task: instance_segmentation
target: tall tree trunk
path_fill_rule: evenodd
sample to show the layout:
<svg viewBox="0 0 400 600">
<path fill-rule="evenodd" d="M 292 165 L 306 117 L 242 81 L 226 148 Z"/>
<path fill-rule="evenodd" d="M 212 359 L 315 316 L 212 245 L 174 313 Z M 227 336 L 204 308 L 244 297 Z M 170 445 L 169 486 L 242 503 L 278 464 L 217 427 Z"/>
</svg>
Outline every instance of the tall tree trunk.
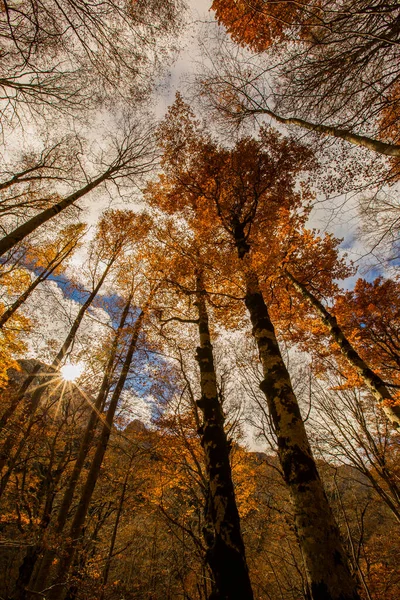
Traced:
<svg viewBox="0 0 400 600">
<path fill-rule="evenodd" d="M 396 157 L 400 157 L 400 146 L 395 144 L 386 143 L 366 136 L 355 134 L 350 131 L 333 126 L 312 123 L 301 119 L 292 117 L 288 118 L 283 117 L 266 108 L 259 108 L 261 109 L 250 110 L 250 114 L 266 114 L 278 122 L 287 125 L 296 125 L 308 130 L 342 139 L 352 144 L 357 145 L 387 156 Z"/>
<path fill-rule="evenodd" d="M 313 600 L 359 600 L 356 582 L 352 578 L 340 537 L 339 531 L 331 510 L 313 457 L 296 397 L 293 390 L 289 374 L 282 358 L 272 322 L 260 288 L 258 278 L 252 266 L 248 255 L 249 247 L 239 234 L 236 240 L 239 257 L 243 262 L 246 286 L 245 301 L 253 327 L 252 331 L 258 347 L 264 378 L 260 386 L 266 397 L 278 444 L 278 454 L 285 481 L 289 489 L 294 508 L 296 529 L 303 554 Z"/>
<path fill-rule="evenodd" d="M 103 182 L 110 178 L 113 173 L 115 172 L 116 168 L 110 168 L 102 174 L 79 190 L 68 196 L 57 203 L 36 215 L 15 229 L 0 240 L 0 256 L 2 256 L 14 246 L 46 222 L 73 204 L 79 199 L 94 189 Z"/>
<path fill-rule="evenodd" d="M 97 424 L 112 382 L 112 376 L 114 371 L 116 355 L 121 334 L 125 324 L 130 308 L 132 297 L 130 296 L 123 309 L 118 328 L 115 334 L 99 392 L 98 393 L 93 407 L 82 439 L 80 445 L 79 451 L 61 501 L 53 531 L 58 536 L 63 532 L 68 516 L 74 496 L 75 490 L 95 434 Z M 50 547 L 45 552 L 41 559 L 37 574 L 31 582 L 31 587 L 39 592 L 44 588 L 55 553 Z"/>
<path fill-rule="evenodd" d="M 123 310 L 118 328 L 115 336 L 100 389 L 93 409 L 90 416 L 80 447 L 79 453 L 69 480 L 59 511 L 55 527 L 56 534 L 63 531 L 72 501 L 76 486 L 93 439 L 97 423 L 105 402 L 111 383 L 114 366 L 119 340 L 127 318 L 131 304 L 132 297 L 130 297 L 127 302 Z"/>
<path fill-rule="evenodd" d="M 20 442 L 17 451 L 11 460 L 7 471 L 1 480 L 0 487 L 0 497 L 4 492 L 15 465 L 29 437 L 29 434 L 34 424 L 34 418 L 42 397 L 45 392 L 48 388 L 48 384 L 53 380 L 62 361 L 65 357 L 69 349 L 75 338 L 76 334 L 86 312 L 98 293 L 116 257 L 113 257 L 109 262 L 99 281 L 85 302 L 81 307 L 67 336 L 60 350 L 50 366 L 50 375 L 44 375 L 42 382 L 33 392 L 29 406 L 26 412 L 29 419 L 28 428 Z M 11 445 L 11 449 L 15 442 L 15 436 L 11 434 L 5 444 Z"/>
<path fill-rule="evenodd" d="M 2 450 L 1 468 L 3 468 L 6 463 L 8 463 L 8 467 L 5 473 L 1 476 L 0 489 L 0 498 L 2 498 L 10 478 L 19 459 L 29 439 L 31 431 L 35 423 L 35 416 L 38 406 L 38 400 L 36 397 L 33 404 L 33 396 L 21 421 L 24 425 L 28 417 L 29 418 L 27 427 L 23 434 L 23 436 L 18 443 L 16 451 L 12 457 L 7 453 L 6 449 L 12 449 L 15 444 L 15 434 L 11 433 L 7 439 Z"/>
<path fill-rule="evenodd" d="M 113 392 L 102 429 L 97 444 L 96 451 L 87 476 L 68 536 L 71 542 L 65 549 L 64 554 L 60 561 L 59 565 L 52 589 L 48 596 L 48 600 L 57 600 L 61 597 L 60 588 L 68 575 L 73 559 L 76 547 L 79 542 L 89 506 L 96 484 L 107 447 L 118 402 L 127 378 L 145 314 L 146 307 L 140 313 L 135 323 L 127 353 L 117 383 Z"/>
<path fill-rule="evenodd" d="M 63 254 L 61 258 L 59 256 L 59 260 L 52 260 L 49 264 L 39 275 L 17 299 L 3 314 L 0 318 L 0 327 L 1 329 L 4 325 L 30 296 L 39 284 L 47 279 L 67 257 L 72 251 L 75 247 L 71 247 L 67 252 Z"/>
<path fill-rule="evenodd" d="M 14 413 L 17 408 L 24 398 L 27 391 L 29 387 L 41 369 L 41 365 L 37 364 L 33 369 L 31 373 L 25 379 L 20 387 L 13 397 L 8 408 L 4 412 L 0 420 L 0 434 L 5 427 L 8 421 Z M 6 460 L 9 452 L 12 448 L 14 442 L 12 437 L 10 438 L 11 442 L 11 447 L 2 449 L 0 456 L 0 472 L 4 466 Z"/>
<path fill-rule="evenodd" d="M 195 353 L 200 370 L 201 399 L 197 403 L 203 414 L 203 424 L 201 428 L 201 441 L 205 455 L 210 497 L 209 510 L 213 526 L 213 539 L 207 552 L 207 559 L 214 576 L 217 590 L 213 598 L 227 600 L 253 600 L 253 595 L 245 555 L 245 550 L 240 527 L 240 520 L 236 503 L 229 457 L 229 445 L 224 428 L 224 416 L 219 399 L 204 289 L 200 273 L 197 277 L 196 300 L 200 345 Z"/>
<path fill-rule="evenodd" d="M 285 271 L 287 276 L 294 286 L 301 294 L 315 309 L 321 318 L 322 321 L 329 331 L 332 337 L 339 347 L 343 355 L 365 383 L 375 397 L 386 416 L 392 425 L 396 429 L 400 427 L 400 405 L 396 404 L 384 381 L 377 374 L 372 371 L 367 364 L 360 356 L 346 337 L 337 322 L 336 317 L 332 316 L 319 300 L 308 290 L 306 286 L 297 280 L 289 271 Z"/>
<path fill-rule="evenodd" d="M 19 568 L 19 572 L 12 597 L 12 600 L 26 600 L 29 594 L 27 590 L 30 580 L 42 548 L 43 540 L 50 520 L 52 508 L 56 493 L 56 489 L 65 468 L 65 460 L 69 450 L 67 445 L 59 462 L 54 474 L 50 471 L 47 476 L 47 491 L 42 514 L 35 544 L 29 546 Z"/>
<path fill-rule="evenodd" d="M 116 258 L 115 254 L 109 261 L 100 279 L 97 284 L 89 295 L 86 301 L 82 305 L 66 338 L 60 350 L 51 365 L 53 369 L 58 369 L 62 361 L 65 357 L 70 347 L 74 340 L 81 323 L 86 312 L 98 294 Z"/>
</svg>

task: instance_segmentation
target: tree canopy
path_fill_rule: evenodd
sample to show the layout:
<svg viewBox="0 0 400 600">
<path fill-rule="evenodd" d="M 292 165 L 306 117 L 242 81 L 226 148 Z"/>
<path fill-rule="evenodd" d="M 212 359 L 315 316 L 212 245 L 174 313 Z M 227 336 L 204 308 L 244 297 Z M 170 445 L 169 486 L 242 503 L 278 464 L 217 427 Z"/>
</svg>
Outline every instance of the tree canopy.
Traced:
<svg viewBox="0 0 400 600">
<path fill-rule="evenodd" d="M 398 558 L 400 538 L 400 371 L 399 192 L 398 79 L 399 5 L 395 2 L 216 0 L 207 4 L 208 16 L 196 16 L 193 3 L 132 0 L 4 0 L 0 7 L 0 114 L 2 141 L 0 185 L 0 597 L 9 600 L 266 600 L 396 600 L 399 596 Z"/>
</svg>

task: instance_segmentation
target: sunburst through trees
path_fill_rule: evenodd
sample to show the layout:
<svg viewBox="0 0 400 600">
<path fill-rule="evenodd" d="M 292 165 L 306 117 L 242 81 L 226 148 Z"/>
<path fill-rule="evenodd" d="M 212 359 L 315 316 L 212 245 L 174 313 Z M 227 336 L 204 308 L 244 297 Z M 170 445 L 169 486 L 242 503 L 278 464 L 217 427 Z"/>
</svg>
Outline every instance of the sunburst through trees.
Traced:
<svg viewBox="0 0 400 600">
<path fill-rule="evenodd" d="M 400 286 L 398 272 L 398 88 L 399 6 L 393 2 L 289 2 L 209 0 L 210 17 L 197 24 L 193 3 L 152 1 L 4 0 L 0 7 L 0 114 L 3 152 L 0 183 L 0 597 L 9 600 L 266 600 L 396 600 L 399 596 L 398 558 L 400 539 Z M 170 69 L 179 53 L 187 73 L 181 82 Z M 196 26 L 200 34 L 196 65 L 189 56 Z"/>
</svg>

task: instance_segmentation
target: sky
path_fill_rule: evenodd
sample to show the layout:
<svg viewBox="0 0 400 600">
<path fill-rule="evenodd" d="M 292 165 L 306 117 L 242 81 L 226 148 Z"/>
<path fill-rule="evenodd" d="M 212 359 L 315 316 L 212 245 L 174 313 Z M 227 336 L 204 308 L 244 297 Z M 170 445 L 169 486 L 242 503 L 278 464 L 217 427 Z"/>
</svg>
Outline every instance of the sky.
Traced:
<svg viewBox="0 0 400 600">
<path fill-rule="evenodd" d="M 188 80 L 201 54 L 199 38 L 204 27 L 218 27 L 210 10 L 210 0 L 190 0 L 186 28 L 180 43 L 181 51 L 172 66 L 161 79 L 154 95 L 154 107 L 157 118 L 162 119 L 169 105 L 173 102 L 177 89 L 185 96 Z M 368 261 L 364 256 L 368 253 L 364 243 L 357 237 L 360 225 L 357 213 L 357 201 L 354 197 L 346 199 L 342 196 L 326 202 L 324 198 L 320 198 L 311 215 L 310 226 L 324 231 L 328 231 L 343 239 L 342 252 L 348 253 L 349 258 L 356 261 L 362 273 Z M 120 198 L 112 186 L 99 193 L 92 193 L 79 202 L 81 218 L 89 224 L 87 241 L 93 236 L 98 217 L 107 208 L 131 208 L 135 210 L 139 207 L 140 192 L 126 198 Z M 112 127 L 112 122 L 108 121 L 107 114 L 99 113 L 93 126 L 92 141 L 97 144 L 96 135 L 101 139 Z M 71 273 L 77 274 L 87 259 L 87 245 L 73 256 L 71 263 Z M 70 297 L 65 298 L 61 280 L 59 280 L 59 303 L 64 297 L 69 311 L 77 310 L 79 303 Z M 56 279 L 43 285 L 37 293 L 38 297 L 49 291 L 48 298 L 56 293 Z M 343 283 L 345 287 L 351 288 L 359 275 L 357 274 Z M 365 274 L 370 280 L 382 272 L 376 269 Z M 51 331 L 37 333 L 44 339 L 52 336 Z"/>
<path fill-rule="evenodd" d="M 61 280 L 51 280 L 41 284 L 33 296 L 29 312 L 37 322 L 35 333 L 31 338 L 29 347 L 31 355 L 51 358 L 51 349 L 59 344 L 65 337 L 72 319 L 79 309 L 80 305 L 76 298 L 65 296 Z M 155 94 L 153 105 L 157 118 L 162 118 L 178 90 L 185 96 L 187 82 L 200 55 L 199 35 L 206 22 L 211 27 L 217 27 L 209 10 L 211 0 L 190 0 L 189 5 L 190 10 L 186 30 L 181 42 L 181 52 L 172 66 L 160 81 Z M 365 271 L 369 258 L 365 258 L 368 252 L 364 242 L 358 236 L 360 225 L 357 209 L 358 200 L 354 197 L 345 198 L 341 196 L 331 200 L 327 204 L 322 196 L 311 215 L 310 226 L 332 233 L 342 239 L 342 252 L 348 252 L 349 258 L 358 262 L 361 270 L 369 280 L 384 272 L 381 268 Z M 100 194 L 92 194 L 80 201 L 81 215 L 90 226 L 87 237 L 88 241 L 94 233 L 94 226 L 100 214 L 108 207 L 137 209 L 140 193 L 124 200 L 118 197 L 112 188 Z M 109 315 L 103 310 L 97 309 L 94 320 L 87 316 L 79 333 L 76 354 L 79 355 L 79 349 L 91 340 L 102 339 Z M 88 257 L 84 248 L 72 258 L 71 269 L 76 273 Z M 104 135 L 108 127 L 107 116 L 99 114 L 96 126 L 97 130 L 93 138 Z M 139 414 L 143 414 L 144 419 L 148 420 L 149 408 L 136 398 Z M 48 313 L 54 315 L 51 320 L 40 319 L 44 302 Z M 351 288 L 359 274 L 344 282 L 345 287 Z"/>
<path fill-rule="evenodd" d="M 308 227 L 317 229 L 323 232 L 333 233 L 336 237 L 343 240 L 341 244 L 341 253 L 347 255 L 357 268 L 357 273 L 341 283 L 342 287 L 352 289 L 357 279 L 361 276 L 369 280 L 374 280 L 378 275 L 393 276 L 394 270 L 387 265 L 380 264 L 376 256 L 370 253 L 370 246 L 367 242 L 365 236 L 361 235 L 363 227 L 360 219 L 359 206 L 359 197 L 353 193 L 328 198 L 320 193 L 317 197 L 317 201 L 311 213 Z M 189 4 L 191 15 L 185 36 L 182 41 L 182 49 L 178 58 L 163 80 L 157 92 L 156 114 L 161 119 L 168 107 L 174 100 L 175 94 L 178 90 L 185 96 L 187 89 L 187 84 L 201 56 L 201 49 L 198 40 L 205 28 L 219 28 L 214 18 L 214 13 L 210 10 L 211 0 L 191 0 Z M 359 156 L 359 160 L 368 159 L 368 151 L 360 149 L 352 148 L 354 155 Z M 295 133 L 305 134 L 298 128 L 292 128 Z M 286 129 L 283 125 L 277 128 L 284 133 Z"/>
<path fill-rule="evenodd" d="M 182 38 L 182 46 L 180 54 L 170 70 L 162 80 L 157 91 L 157 99 L 156 112 L 157 116 L 161 118 L 165 113 L 169 105 L 173 103 L 176 91 L 179 90 L 185 95 L 185 79 L 192 73 L 194 62 L 199 59 L 200 54 L 199 35 L 204 23 L 209 23 L 211 27 L 217 27 L 213 14 L 210 10 L 211 0 L 189 0 L 188 4 L 189 8 L 188 21 L 185 34 Z"/>
</svg>

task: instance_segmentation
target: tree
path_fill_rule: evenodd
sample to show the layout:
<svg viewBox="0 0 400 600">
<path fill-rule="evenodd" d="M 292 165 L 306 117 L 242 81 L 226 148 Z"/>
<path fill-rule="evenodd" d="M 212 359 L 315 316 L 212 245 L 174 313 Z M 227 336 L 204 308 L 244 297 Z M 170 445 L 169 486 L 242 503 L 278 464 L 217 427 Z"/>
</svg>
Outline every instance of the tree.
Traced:
<svg viewBox="0 0 400 600">
<path fill-rule="evenodd" d="M 333 309 L 337 318 L 359 351 L 384 378 L 395 395 L 398 383 L 399 359 L 398 343 L 399 335 L 398 327 L 399 319 L 399 300 L 400 288 L 398 280 L 378 278 L 371 283 L 362 278 L 358 279 L 352 291 L 344 292 L 336 299 Z"/>
<path fill-rule="evenodd" d="M 74 494 L 86 460 L 93 441 L 100 416 L 104 408 L 107 396 L 111 387 L 116 364 L 116 356 L 131 305 L 131 297 L 127 302 L 121 313 L 119 324 L 114 336 L 100 389 L 92 406 L 73 467 L 63 493 L 55 524 L 50 522 L 50 514 L 46 526 L 42 528 L 35 545 L 23 559 L 20 569 L 20 575 L 16 585 L 16 598 L 26 598 L 26 588 L 29 584 L 33 574 L 36 563 L 43 551 L 44 553 L 33 583 L 36 589 L 43 589 L 52 562 L 54 558 L 54 552 L 45 546 L 49 535 L 48 526 L 52 525 L 50 535 L 60 536 L 67 522 L 70 509 L 74 498 Z"/>
<path fill-rule="evenodd" d="M 0 495 L 4 492 L 17 461 L 29 437 L 30 432 L 35 422 L 35 415 L 44 394 L 51 393 L 53 387 L 60 384 L 60 378 L 59 369 L 75 341 L 76 335 L 87 312 L 95 300 L 110 271 L 125 249 L 134 243 L 136 234 L 139 238 L 147 231 L 148 224 L 145 218 L 138 224 L 136 215 L 132 212 L 114 211 L 108 211 L 99 223 L 97 233 L 92 245 L 92 289 L 82 304 L 61 347 L 54 358 L 47 372 L 42 368 L 41 383 L 33 389 L 28 405 L 24 409 L 24 414 L 19 416 L 20 425 L 27 423 L 27 428 L 17 447 L 14 457 L 9 456 L 11 450 L 16 443 L 14 432 L 10 433 L 5 441 L 2 453 L 3 458 L 0 464 L 3 469 L 5 459 L 8 458 L 8 469 L 2 477 L 0 488 Z M 102 272 L 98 272 L 100 267 L 105 260 L 105 266 Z M 29 379 L 31 385 L 34 380 L 32 375 Z M 137 223 L 137 229 L 132 230 Z"/>
<path fill-rule="evenodd" d="M 350 342 L 341 329 L 335 316 L 331 315 L 320 300 L 308 290 L 306 285 L 298 280 L 288 271 L 285 272 L 287 276 L 295 288 L 302 296 L 308 300 L 313 307 L 315 309 L 345 358 L 356 371 L 362 380 L 375 396 L 390 422 L 397 429 L 400 425 L 400 409 L 397 404 L 396 399 L 388 388 L 392 385 L 382 380 L 378 373 L 374 372 L 362 358 Z M 390 337 L 387 343 L 391 344 Z M 358 329 L 360 326 L 360 322 L 358 322 Z M 397 311 L 397 307 L 393 310 Z"/>
<path fill-rule="evenodd" d="M 236 78 L 237 85 L 230 88 L 232 94 L 240 97 L 236 109 L 244 114 L 267 114 L 281 123 L 297 125 L 327 135 L 338 137 L 351 143 L 365 146 L 373 151 L 399 157 L 400 151 L 396 144 L 397 138 L 381 118 L 394 110 L 398 99 L 397 89 L 398 69 L 398 6 L 395 2 L 389 6 L 379 1 L 374 3 L 359 0 L 355 3 L 343 1 L 335 5 L 328 3 L 287 3 L 237 2 L 215 0 L 212 7 L 216 12 L 218 21 L 226 26 L 233 39 L 257 52 L 266 50 L 271 63 L 268 69 L 272 74 L 276 84 L 270 98 L 262 93 L 257 81 L 265 75 L 265 69 L 261 68 L 257 77 L 251 74 L 245 83 Z M 363 133 L 366 127 L 372 133 L 366 137 Z M 334 118 L 336 125 L 328 125 Z M 287 110 L 293 116 L 286 118 Z M 308 118 L 311 113 L 315 119 Z"/>
<path fill-rule="evenodd" d="M 13 230 L 0 240 L 0 256 L 4 255 L 10 249 L 50 219 L 54 217 L 103 183 L 108 181 L 116 183 L 124 178 L 137 180 L 153 169 L 155 157 L 155 153 L 152 132 L 134 124 L 122 139 L 115 141 L 115 158 L 109 161 L 108 166 L 88 183 L 73 193 L 66 196 Z"/>
<path fill-rule="evenodd" d="M 203 413 L 202 438 L 201 442 L 205 452 L 207 469 L 209 481 L 210 511 L 214 529 L 214 540 L 209 550 L 208 559 L 216 580 L 217 594 L 227 598 L 253 598 L 244 555 L 244 547 L 240 531 L 239 516 L 236 505 L 229 461 L 229 453 L 227 441 L 223 426 L 224 419 L 220 405 L 218 395 L 206 305 L 204 297 L 204 287 L 201 272 L 196 277 L 197 295 L 196 300 L 200 341 L 196 356 L 200 369 L 200 381 L 202 396 L 198 404 Z"/>
<path fill-rule="evenodd" d="M 277 41 L 283 40 L 290 35 L 291 30 L 307 23 L 307 18 L 313 13 L 313 3 L 280 2 L 272 3 L 260 0 L 232 2 L 231 0 L 214 0 L 210 9 L 215 12 L 218 23 L 223 25 L 235 41 L 241 45 L 247 45 L 256 53 L 264 50 Z"/>
<path fill-rule="evenodd" d="M 49 595 L 50 598 L 59 598 L 59 586 L 70 570 L 75 551 L 80 538 L 89 506 L 108 444 L 112 425 L 119 400 L 127 378 L 142 326 L 143 321 L 152 301 L 155 290 L 152 289 L 142 309 L 131 327 L 128 343 L 121 370 L 111 396 L 105 417 L 96 446 L 95 453 L 90 466 L 72 522 L 70 528 L 68 538 L 72 541 L 66 545 L 63 556 L 58 566 L 52 589 Z"/>
<path fill-rule="evenodd" d="M 81 137 L 69 134 L 55 141 L 50 137 L 40 141 L 41 148 L 37 150 L 36 145 L 32 148 L 22 146 L 21 152 L 16 159 L 7 156 L 2 167 L 0 189 L 1 198 L 0 205 L 0 213 L 5 227 L 4 221 L 15 217 L 24 218 L 32 212 L 45 208 L 50 204 L 55 191 L 55 185 L 68 183 L 73 185 L 80 169 L 79 162 L 79 156 L 83 151 L 84 142 Z"/>
<path fill-rule="evenodd" d="M 193 409 L 197 419 L 201 445 L 204 450 L 206 494 L 204 509 L 207 523 L 202 530 L 207 549 L 205 556 L 214 578 L 212 598 L 254 598 L 250 583 L 234 490 L 230 461 L 230 446 L 224 426 L 225 420 L 221 399 L 221 393 L 218 388 L 209 321 L 209 294 L 205 287 L 205 273 L 210 256 L 213 251 L 212 247 L 205 249 L 203 240 L 195 240 L 191 242 L 168 222 L 164 231 L 157 231 L 157 238 L 164 242 L 172 261 L 172 265 L 162 265 L 169 274 L 164 276 L 167 286 L 175 290 L 175 295 L 184 301 L 180 311 L 163 310 L 162 325 L 172 322 L 197 324 L 199 343 L 195 353 L 200 372 L 200 399 L 195 401 Z M 185 314 L 184 303 L 187 298 L 195 309 L 195 318 L 177 315 Z M 165 312 L 173 315 L 168 318 L 164 317 Z M 167 307 L 173 302 L 166 300 Z"/>
<path fill-rule="evenodd" d="M 162 137 L 164 148 L 163 167 L 165 172 L 159 183 L 150 188 L 152 202 L 170 212 L 185 209 L 193 228 L 203 227 L 203 231 L 213 223 L 217 225 L 213 235 L 235 250 L 237 254 L 237 268 L 242 272 L 245 302 L 253 327 L 252 332 L 258 346 L 264 377 L 261 388 L 266 397 L 278 442 L 278 453 L 285 479 L 290 491 L 295 510 L 297 532 L 307 568 L 313 598 L 358 598 L 356 585 L 351 576 L 337 526 L 328 503 L 312 453 L 288 372 L 282 358 L 275 332 L 262 292 L 256 267 L 260 241 L 266 244 L 272 270 L 276 264 L 280 238 L 286 254 L 293 241 L 290 236 L 292 227 L 295 231 L 305 216 L 296 216 L 296 212 L 307 197 L 306 185 L 302 195 L 293 191 L 297 176 L 312 166 L 312 157 L 309 151 L 286 140 L 281 140 L 276 132 L 263 130 L 259 140 L 241 139 L 231 151 L 218 147 L 209 136 L 203 136 L 190 111 L 178 97 L 163 126 Z"/>
<path fill-rule="evenodd" d="M 366 395 L 362 396 L 358 390 L 351 388 L 341 390 L 340 379 L 333 375 L 325 377 L 330 384 L 331 389 L 325 390 L 322 381 L 314 380 L 312 384 L 315 406 L 318 412 L 314 418 L 320 421 L 317 434 L 320 451 L 330 458 L 332 462 L 337 461 L 342 464 L 350 464 L 367 479 L 362 479 L 366 487 L 371 486 L 389 508 L 396 520 L 400 521 L 400 492 L 397 480 L 397 462 L 398 446 L 395 435 L 390 429 L 387 422 L 383 420 L 371 397 Z"/>
<path fill-rule="evenodd" d="M 21 119 L 27 109 L 31 117 L 54 108 L 66 111 L 76 111 L 105 99 L 112 89 L 114 100 L 117 94 L 135 99 L 148 92 L 154 72 L 153 52 L 160 38 L 167 45 L 169 35 L 179 29 L 180 3 L 173 0 L 164 3 L 161 10 L 158 2 L 123 2 L 119 0 L 108 0 L 99 4 L 94 0 L 85 3 L 69 0 L 61 5 L 55 0 L 44 0 L 34 4 L 28 0 L 21 2 L 6 0 L 0 15 L 0 35 L 3 40 L 4 52 L 1 59 L 2 71 L 1 87 L 2 113 L 12 121 L 16 115 Z"/>
<path fill-rule="evenodd" d="M 33 248 L 29 249 L 24 258 L 25 265 L 33 271 L 38 271 L 36 278 L 30 284 L 25 290 L 5 311 L 0 318 L 0 328 L 2 328 L 13 315 L 23 304 L 29 297 L 39 284 L 46 280 L 52 274 L 59 274 L 66 265 L 67 260 L 71 255 L 79 246 L 85 231 L 85 226 L 81 224 L 65 227 L 60 233 L 58 238 L 53 243 L 43 242 L 37 249 Z"/>
<path fill-rule="evenodd" d="M 11 318 L 8 329 L 0 331 L 0 356 L 1 360 L 0 375 L 0 389 L 6 387 L 8 380 L 8 375 L 7 373 L 10 368 L 18 368 L 18 364 L 14 358 L 26 349 L 26 344 L 21 338 L 23 333 L 29 329 L 30 325 L 30 320 L 26 317 L 16 314 Z M 20 271 L 12 273 L 11 277 L 7 276 L 2 278 L 2 284 L 5 285 L 10 293 L 21 293 L 23 288 L 20 284 L 25 282 L 25 278 L 18 278 Z M 6 307 L 0 303 L 0 307 L 6 310 Z"/>
</svg>

